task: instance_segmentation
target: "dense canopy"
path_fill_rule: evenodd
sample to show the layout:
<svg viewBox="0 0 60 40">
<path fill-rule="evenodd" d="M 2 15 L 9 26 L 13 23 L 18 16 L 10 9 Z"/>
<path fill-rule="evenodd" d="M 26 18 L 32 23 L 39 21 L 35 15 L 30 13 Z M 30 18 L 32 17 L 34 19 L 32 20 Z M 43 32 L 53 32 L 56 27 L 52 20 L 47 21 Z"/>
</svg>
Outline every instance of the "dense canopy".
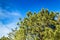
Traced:
<svg viewBox="0 0 60 40">
<path fill-rule="evenodd" d="M 60 16 L 58 12 L 52 12 L 51 10 L 51 12 L 46 9 L 47 10 L 42 9 L 40 12 L 36 13 L 35 12 L 33 13 L 29 11 L 29 13 L 28 11 L 26 16 L 22 21 L 21 18 L 19 24 L 18 22 L 19 28 L 18 30 L 15 30 L 11 33 L 9 33 L 9 39 L 12 40 L 60 40 Z"/>
</svg>

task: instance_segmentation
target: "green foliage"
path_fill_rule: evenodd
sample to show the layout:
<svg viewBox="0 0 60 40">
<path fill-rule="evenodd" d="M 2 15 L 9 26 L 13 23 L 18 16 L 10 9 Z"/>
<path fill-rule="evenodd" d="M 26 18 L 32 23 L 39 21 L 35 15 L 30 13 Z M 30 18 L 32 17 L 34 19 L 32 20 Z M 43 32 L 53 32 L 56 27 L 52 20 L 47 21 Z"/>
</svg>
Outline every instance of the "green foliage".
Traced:
<svg viewBox="0 0 60 40">
<path fill-rule="evenodd" d="M 46 10 L 42 9 L 41 11 L 37 13 L 27 12 L 27 18 L 26 16 L 23 20 L 19 19 L 22 20 L 18 23 L 16 24 L 19 25 L 19 29 L 14 31 L 15 32 L 10 33 L 9 36 L 10 34 L 9 38 L 13 40 L 60 40 L 60 23 L 59 14 L 51 11 L 50 13 L 46 8 Z M 55 19 L 56 18 L 58 19 Z"/>
<path fill-rule="evenodd" d="M 0 38 L 0 40 L 11 40 L 7 37 L 4 36 Z"/>
<path fill-rule="evenodd" d="M 59 30 L 60 28 L 58 28 L 60 24 L 59 23 L 57 20 L 55 20 L 55 17 L 57 17 L 57 13 L 54 13 L 54 12 L 50 12 L 47 10 L 42 9 L 40 12 L 38 12 L 37 14 L 35 13 L 33 14 L 32 12 L 29 12 L 27 13 L 27 17 L 25 17 L 23 21 L 20 22 L 20 29 L 19 30 L 17 30 L 17 32 L 15 33 L 16 38 L 14 38 L 15 40 L 60 40 L 60 31 Z M 57 26 L 58 25 L 58 27 Z M 58 29 L 57 28 L 58 28 Z"/>
</svg>

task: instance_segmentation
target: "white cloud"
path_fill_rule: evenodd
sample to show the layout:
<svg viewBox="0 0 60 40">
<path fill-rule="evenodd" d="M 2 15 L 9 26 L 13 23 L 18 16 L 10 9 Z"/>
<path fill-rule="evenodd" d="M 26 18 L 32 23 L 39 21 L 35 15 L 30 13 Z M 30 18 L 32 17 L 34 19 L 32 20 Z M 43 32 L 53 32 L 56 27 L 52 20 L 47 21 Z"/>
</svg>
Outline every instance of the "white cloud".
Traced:
<svg viewBox="0 0 60 40">
<path fill-rule="evenodd" d="M 5 25 L 2 24 L 2 22 L 0 22 L 0 37 L 4 36 L 3 35 L 7 36 L 7 33 L 11 32 L 9 30 L 9 29 L 6 28 Z"/>
<path fill-rule="evenodd" d="M 18 16 L 22 16 L 16 12 L 14 12 L 10 15 Z"/>
<path fill-rule="evenodd" d="M 12 30 L 10 29 L 13 29 L 17 27 L 18 27 L 16 23 L 18 22 L 12 22 L 9 24 L 7 24 L 5 25 L 0 22 L 0 37 L 4 36 L 8 36 L 8 32 L 9 34 Z"/>
<path fill-rule="evenodd" d="M 0 9 L 0 17 L 6 18 L 8 17 L 15 16 L 13 17 L 17 16 L 15 17 L 21 17 L 21 16 L 20 12 L 16 11 L 14 11 L 10 12 L 6 10 Z"/>
<path fill-rule="evenodd" d="M 7 36 L 8 33 L 11 32 L 11 28 L 15 29 L 14 28 L 18 26 L 16 25 L 19 19 L 17 18 L 21 17 L 21 16 L 20 12 L 16 11 L 14 11 L 10 12 L 6 10 L 0 9 L 0 37 L 4 36 L 2 35 Z M 5 25 L 3 22 L 2 22 L 4 19 L 6 23 Z M 7 19 L 9 19 L 9 20 L 5 20 L 7 17 Z M 9 21 L 10 20 L 12 20 L 10 22 Z M 9 23 L 8 24 L 7 21 L 9 22 Z"/>
</svg>

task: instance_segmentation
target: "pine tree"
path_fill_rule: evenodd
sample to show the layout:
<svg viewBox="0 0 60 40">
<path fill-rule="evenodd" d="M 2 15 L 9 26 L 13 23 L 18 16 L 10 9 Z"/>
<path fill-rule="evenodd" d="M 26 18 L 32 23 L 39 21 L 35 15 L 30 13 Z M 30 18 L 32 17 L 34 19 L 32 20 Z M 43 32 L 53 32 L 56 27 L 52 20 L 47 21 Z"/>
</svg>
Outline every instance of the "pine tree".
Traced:
<svg viewBox="0 0 60 40">
<path fill-rule="evenodd" d="M 36 13 L 29 12 L 27 13 L 27 17 L 26 17 L 19 23 L 20 27 L 19 25 L 19 30 L 15 31 L 15 35 L 14 33 L 15 37 L 14 35 L 14 40 L 58 40 L 56 39 L 60 40 L 60 26 L 59 28 L 60 25 L 58 21 L 54 19 L 59 16 L 57 16 L 57 13 L 51 11 L 50 13 L 46 8 L 46 10 L 42 9 L 40 12 Z M 58 25 L 58 26 L 57 27 L 57 25 Z"/>
<path fill-rule="evenodd" d="M 4 36 L 0 38 L 0 40 L 11 40 L 7 37 Z"/>
</svg>

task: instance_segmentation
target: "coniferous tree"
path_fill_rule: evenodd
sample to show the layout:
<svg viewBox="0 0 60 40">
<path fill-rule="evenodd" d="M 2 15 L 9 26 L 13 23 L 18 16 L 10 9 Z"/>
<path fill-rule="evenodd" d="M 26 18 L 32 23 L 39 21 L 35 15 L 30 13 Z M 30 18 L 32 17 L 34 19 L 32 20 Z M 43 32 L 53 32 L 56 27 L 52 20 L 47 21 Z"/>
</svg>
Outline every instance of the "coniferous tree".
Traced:
<svg viewBox="0 0 60 40">
<path fill-rule="evenodd" d="M 11 40 L 7 37 L 4 36 L 0 38 L 0 40 Z"/>
<path fill-rule="evenodd" d="M 60 40 L 60 27 L 58 26 L 60 26 L 59 22 L 54 18 L 59 17 L 56 15 L 58 14 L 54 12 L 50 12 L 46 9 L 47 10 L 42 9 L 40 12 L 36 13 L 29 12 L 27 13 L 27 17 L 26 17 L 19 23 L 20 27 L 19 25 L 19 30 L 16 30 L 14 34 L 15 36 L 14 35 L 14 40 Z"/>
</svg>

